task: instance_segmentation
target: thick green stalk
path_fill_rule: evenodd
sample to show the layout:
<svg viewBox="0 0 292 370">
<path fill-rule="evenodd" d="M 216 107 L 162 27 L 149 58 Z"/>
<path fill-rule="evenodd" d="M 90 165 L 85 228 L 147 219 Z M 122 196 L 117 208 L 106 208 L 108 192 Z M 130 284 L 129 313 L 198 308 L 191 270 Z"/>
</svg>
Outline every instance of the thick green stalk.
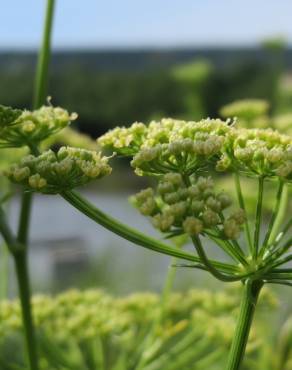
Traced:
<svg viewBox="0 0 292 370">
<path fill-rule="evenodd" d="M 74 207 L 91 219 L 102 226 L 114 233 L 135 244 L 157 252 L 193 262 L 201 262 L 200 258 L 182 250 L 168 245 L 151 237 L 145 235 L 139 231 L 122 223 L 110 216 L 106 214 L 90 203 L 75 191 L 66 191 L 60 194 L 61 196 Z M 234 273 L 234 266 L 220 262 L 211 261 L 214 266 L 226 272 Z M 240 276 L 235 280 L 240 280 Z"/>
<path fill-rule="evenodd" d="M 245 282 L 241 305 L 234 336 L 230 351 L 227 365 L 226 370 L 239 370 L 241 366 L 243 360 L 248 339 L 252 323 L 257 302 L 259 294 L 263 284 L 261 281 L 252 281 L 248 280 Z"/>
<path fill-rule="evenodd" d="M 47 93 L 48 75 L 49 63 L 50 59 L 51 47 L 51 36 L 53 24 L 53 18 L 54 12 L 55 0 L 48 0 L 47 2 L 46 15 L 42 43 L 39 53 L 36 73 L 35 86 L 33 100 L 33 109 L 36 109 L 42 105 L 45 101 Z"/>
<path fill-rule="evenodd" d="M 29 276 L 27 264 L 27 254 L 24 248 L 23 250 L 18 250 L 14 255 L 15 265 L 18 285 L 19 291 L 19 295 L 21 306 L 22 318 L 24 330 L 25 337 L 25 341 L 27 353 L 27 360 L 29 365 L 29 369 L 34 370 L 38 370 L 37 352 L 35 340 L 35 334 L 30 303 L 30 291 Z"/>
<path fill-rule="evenodd" d="M 19 243 L 25 246 L 21 251 L 13 254 L 15 263 L 22 311 L 23 324 L 28 357 L 28 361 L 30 366 L 30 370 L 38 370 L 36 343 L 34 332 L 32 316 L 30 304 L 30 297 L 29 276 L 27 264 L 27 249 L 30 220 L 32 197 L 31 193 L 23 193 L 22 200 L 17 239 Z M 42 46 L 39 53 L 33 102 L 33 108 L 36 109 L 45 101 L 46 88 L 48 76 L 48 68 L 50 53 L 50 44 L 55 0 L 48 0 L 47 3 L 46 15 Z"/>
</svg>

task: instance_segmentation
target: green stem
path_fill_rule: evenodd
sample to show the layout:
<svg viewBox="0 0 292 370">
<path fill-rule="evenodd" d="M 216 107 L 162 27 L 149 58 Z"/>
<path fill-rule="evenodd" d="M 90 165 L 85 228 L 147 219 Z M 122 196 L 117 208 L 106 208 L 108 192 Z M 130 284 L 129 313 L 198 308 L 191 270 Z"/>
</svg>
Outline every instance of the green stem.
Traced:
<svg viewBox="0 0 292 370">
<path fill-rule="evenodd" d="M 25 334 L 25 340 L 27 349 L 28 359 L 30 366 L 30 370 L 38 370 L 38 366 L 36 344 L 30 302 L 30 298 L 29 277 L 27 263 L 27 249 L 30 220 L 32 197 L 31 193 L 23 193 L 22 200 L 17 239 L 19 243 L 25 245 L 24 249 L 14 255 L 22 312 L 23 323 Z M 45 100 L 47 80 L 48 78 L 48 67 L 50 55 L 50 44 L 55 0 L 48 0 L 47 4 L 45 24 L 42 44 L 39 55 L 36 76 L 36 80 L 33 101 L 33 109 L 35 109 L 42 105 Z"/>
<path fill-rule="evenodd" d="M 216 268 L 208 258 L 205 253 L 204 249 L 198 236 L 196 236 L 191 238 L 195 247 L 200 258 L 200 259 L 204 264 L 208 270 L 213 276 L 222 281 L 228 282 L 232 282 L 237 281 L 242 279 L 240 277 L 228 276 L 224 274 L 223 274 L 218 270 Z"/>
<path fill-rule="evenodd" d="M 282 223 L 285 216 L 285 211 L 287 206 L 288 198 L 288 187 L 284 185 L 283 184 L 282 194 L 281 192 L 277 213 L 275 218 L 273 221 L 273 225 L 268 241 L 268 245 L 272 244 L 275 240 L 277 236 L 279 228 Z"/>
<path fill-rule="evenodd" d="M 200 258 L 193 255 L 180 249 L 169 246 L 134 229 L 122 223 L 98 209 L 81 196 L 81 195 L 74 191 L 66 191 L 60 194 L 63 198 L 82 213 L 94 221 L 112 232 L 135 244 L 157 252 L 193 262 L 201 262 Z M 228 272 L 234 273 L 234 266 L 224 263 L 211 261 L 217 268 L 221 268 Z"/>
<path fill-rule="evenodd" d="M 48 73 L 49 65 L 51 50 L 51 36 L 53 24 L 53 18 L 54 12 L 55 0 L 47 0 L 46 16 L 42 42 L 42 46 L 39 51 L 37 67 L 33 100 L 33 109 L 36 109 L 41 106 L 45 102 L 47 91 Z"/>
<path fill-rule="evenodd" d="M 37 354 L 34 329 L 31 309 L 30 302 L 30 294 L 29 275 L 27 267 L 27 258 L 26 251 L 23 249 L 14 254 L 14 259 L 19 290 L 19 297 L 20 299 L 23 324 L 25 337 L 25 341 L 27 353 L 27 358 L 29 365 L 29 370 L 38 370 Z"/>
<path fill-rule="evenodd" d="M 261 224 L 262 214 L 263 194 L 264 186 L 264 178 L 260 176 L 258 183 L 258 195 L 257 199 L 256 216 L 255 227 L 254 236 L 253 257 L 256 261 L 258 254 L 260 235 Z"/>
<path fill-rule="evenodd" d="M 260 256 L 263 256 L 266 249 L 268 245 L 270 245 L 273 241 L 272 234 L 273 232 L 274 236 L 277 231 L 275 228 L 275 222 L 278 217 L 279 212 L 281 203 L 283 203 L 282 200 L 283 191 L 284 187 L 284 182 L 280 180 L 276 198 L 276 202 L 268 228 L 263 245 L 260 251 Z M 285 208 L 286 207 L 282 207 L 284 208 L 282 212 L 284 212 Z"/>
<path fill-rule="evenodd" d="M 0 290 L 0 301 L 4 299 L 7 299 L 8 295 L 8 282 L 9 268 L 8 249 L 6 243 L 4 243 L 0 245 L 1 253 L 1 268 L 0 285 L 1 283 Z"/>
<path fill-rule="evenodd" d="M 239 370 L 241 366 L 243 360 L 248 339 L 259 294 L 263 284 L 261 281 L 255 281 L 247 280 L 244 286 L 244 290 L 238 318 L 234 336 L 229 355 L 228 363 L 226 369 L 227 370 Z"/>
<path fill-rule="evenodd" d="M 240 181 L 239 174 L 237 173 L 234 174 L 235 184 L 236 190 L 239 204 L 242 209 L 244 210 L 245 214 L 247 214 L 246 208 L 242 191 Z M 248 218 L 247 216 L 246 219 L 244 226 L 245 234 L 249 249 L 250 253 L 252 253 L 252 241 L 250 228 Z"/>
</svg>

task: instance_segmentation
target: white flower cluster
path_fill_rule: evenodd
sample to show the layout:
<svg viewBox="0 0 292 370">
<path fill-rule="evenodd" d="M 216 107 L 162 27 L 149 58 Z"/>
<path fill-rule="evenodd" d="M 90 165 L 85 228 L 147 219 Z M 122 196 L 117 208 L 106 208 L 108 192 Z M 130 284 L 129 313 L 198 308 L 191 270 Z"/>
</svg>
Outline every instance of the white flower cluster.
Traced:
<svg viewBox="0 0 292 370">
<path fill-rule="evenodd" d="M 213 181 L 210 177 L 206 178 L 202 177 L 195 179 L 189 186 L 185 186 L 181 175 L 177 173 L 169 173 L 163 176 L 157 187 L 157 192 L 150 188 L 141 191 L 132 198 L 132 201 L 142 214 L 151 217 L 152 224 L 161 231 L 176 235 L 186 233 L 192 236 L 203 233 L 209 230 L 214 230 L 219 236 L 229 239 L 234 239 L 238 238 L 241 230 L 241 226 L 245 220 L 245 214 L 241 209 L 233 213 L 226 218 L 222 212 L 231 205 L 230 197 L 224 192 L 215 194 Z"/>
<path fill-rule="evenodd" d="M 102 156 L 100 152 L 91 151 L 83 149 L 66 147 L 61 147 L 56 154 L 51 150 L 45 152 L 38 156 L 30 155 L 22 159 L 20 163 L 12 166 L 6 174 L 12 182 L 21 184 L 34 191 L 50 194 L 54 194 L 83 185 L 95 179 L 98 179 L 111 173 L 111 168 L 108 164 L 108 158 Z"/>
<path fill-rule="evenodd" d="M 0 147 L 15 147 L 38 145 L 41 141 L 58 132 L 70 124 L 70 122 L 77 118 L 77 114 L 75 113 L 70 114 L 65 110 L 59 107 L 44 106 L 39 109 L 34 111 L 20 111 L 5 107 L 0 107 Z"/>
</svg>

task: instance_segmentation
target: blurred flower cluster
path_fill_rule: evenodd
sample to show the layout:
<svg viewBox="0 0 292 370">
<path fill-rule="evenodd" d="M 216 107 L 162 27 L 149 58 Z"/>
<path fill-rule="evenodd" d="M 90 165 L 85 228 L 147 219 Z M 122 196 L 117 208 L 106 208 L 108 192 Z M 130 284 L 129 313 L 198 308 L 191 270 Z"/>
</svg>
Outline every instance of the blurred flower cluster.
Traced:
<svg viewBox="0 0 292 370">
<path fill-rule="evenodd" d="M 113 369 L 123 361 L 123 370 L 134 369 L 141 356 L 148 356 L 145 369 L 187 369 L 196 362 L 198 370 L 207 361 L 211 369 L 218 369 L 223 365 L 233 333 L 239 298 L 232 290 L 213 293 L 206 290 L 191 290 L 186 293 L 172 293 L 164 307 L 163 318 L 155 328 L 155 339 L 150 348 L 145 348 L 145 339 L 155 324 L 161 309 L 159 296 L 152 293 L 138 293 L 125 297 L 116 298 L 99 290 L 88 290 L 83 292 L 72 290 L 54 297 L 39 295 L 34 297 L 32 303 L 42 357 L 42 369 L 53 369 L 57 356 L 59 365 L 61 357 L 67 364 L 66 369 L 82 368 L 88 359 L 95 356 L 96 365 L 103 359 L 106 368 Z M 8 301 L 0 303 L 0 347 L 2 355 L 5 348 L 5 343 L 15 340 L 22 327 L 21 322 L 21 311 L 18 301 Z M 248 348 L 248 357 L 257 356 L 261 343 L 260 326 L 254 328 Z M 276 304 L 275 297 L 266 290 L 261 301 L 272 306 Z M 17 348 L 18 362 L 23 361 L 21 348 Z M 173 357 L 179 350 L 180 355 L 174 362 Z"/>
</svg>

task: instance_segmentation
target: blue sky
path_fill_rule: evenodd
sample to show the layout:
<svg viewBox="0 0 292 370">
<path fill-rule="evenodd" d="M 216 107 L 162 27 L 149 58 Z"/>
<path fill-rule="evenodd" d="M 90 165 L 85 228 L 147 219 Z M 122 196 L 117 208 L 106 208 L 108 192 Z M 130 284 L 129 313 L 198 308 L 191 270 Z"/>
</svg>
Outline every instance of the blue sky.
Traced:
<svg viewBox="0 0 292 370">
<path fill-rule="evenodd" d="M 80 48 L 145 47 L 149 46 L 160 47 L 174 47 L 224 45 L 255 45 L 264 38 L 276 35 L 284 35 L 290 44 L 292 40 L 292 0 L 286 0 L 82 0 L 56 0 L 56 8 L 53 38 L 53 47 L 58 48 Z M 0 48 L 19 48 L 26 49 L 37 48 L 40 40 L 44 12 L 45 0 L 10 0 L 4 2 L 1 7 L 0 38 Z"/>
</svg>

